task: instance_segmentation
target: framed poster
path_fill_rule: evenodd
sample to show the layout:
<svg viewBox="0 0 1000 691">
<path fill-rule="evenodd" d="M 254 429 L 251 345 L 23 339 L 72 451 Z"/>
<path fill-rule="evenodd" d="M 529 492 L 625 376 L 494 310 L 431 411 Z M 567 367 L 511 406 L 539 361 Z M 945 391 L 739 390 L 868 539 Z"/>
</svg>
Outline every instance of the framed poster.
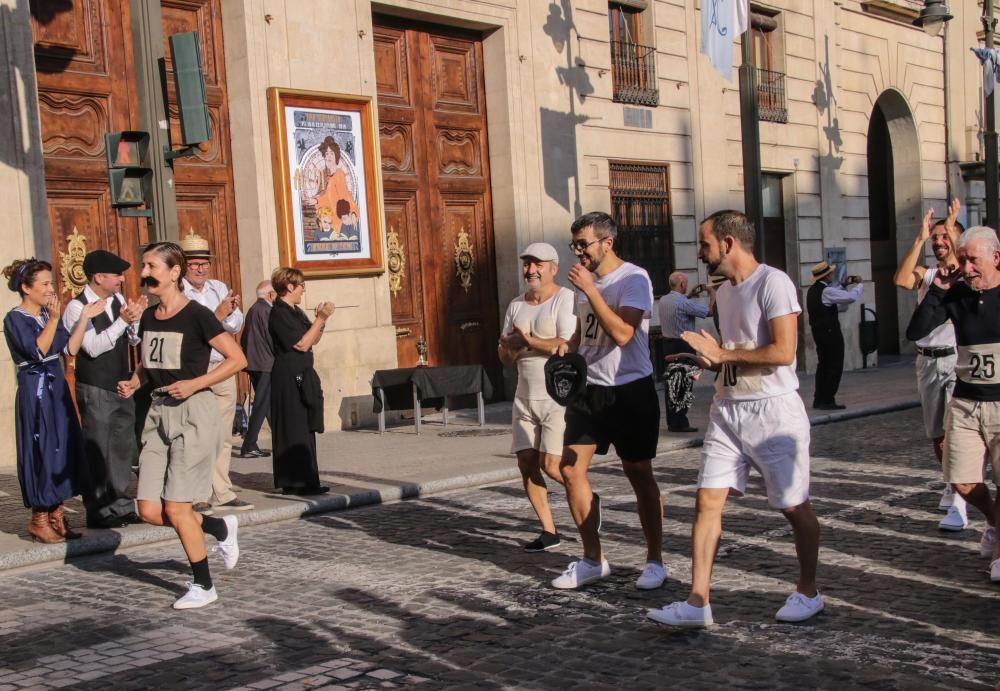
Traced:
<svg viewBox="0 0 1000 691">
<path fill-rule="evenodd" d="M 313 277 L 377 274 L 384 271 L 377 143 L 371 98 L 272 87 L 268 89 L 268 99 L 281 263 Z"/>
</svg>

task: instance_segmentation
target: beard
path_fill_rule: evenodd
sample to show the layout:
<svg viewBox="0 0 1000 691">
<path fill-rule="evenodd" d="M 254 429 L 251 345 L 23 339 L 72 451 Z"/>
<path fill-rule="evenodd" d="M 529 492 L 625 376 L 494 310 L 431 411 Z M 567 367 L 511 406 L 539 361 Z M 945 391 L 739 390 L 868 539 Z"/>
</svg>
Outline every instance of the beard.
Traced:
<svg viewBox="0 0 1000 691">
<path fill-rule="evenodd" d="M 161 284 L 158 280 L 151 276 L 141 277 L 140 284 L 141 287 L 157 287 Z"/>
</svg>

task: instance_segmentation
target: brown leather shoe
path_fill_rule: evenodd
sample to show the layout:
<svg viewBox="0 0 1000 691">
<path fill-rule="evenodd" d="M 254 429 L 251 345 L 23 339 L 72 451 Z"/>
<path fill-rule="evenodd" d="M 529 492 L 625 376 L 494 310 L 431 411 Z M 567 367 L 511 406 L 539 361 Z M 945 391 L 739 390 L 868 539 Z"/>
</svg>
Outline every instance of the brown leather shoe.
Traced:
<svg viewBox="0 0 1000 691">
<path fill-rule="evenodd" d="M 50 544 L 61 543 L 66 540 L 53 530 L 50 521 L 50 511 L 33 509 L 31 519 L 29 524 L 28 531 L 32 536 L 34 541 Z"/>
<path fill-rule="evenodd" d="M 64 539 L 70 540 L 82 538 L 82 534 L 72 530 L 69 525 L 68 520 L 65 516 L 64 506 L 60 504 L 49 513 L 49 522 L 54 532 Z"/>
</svg>

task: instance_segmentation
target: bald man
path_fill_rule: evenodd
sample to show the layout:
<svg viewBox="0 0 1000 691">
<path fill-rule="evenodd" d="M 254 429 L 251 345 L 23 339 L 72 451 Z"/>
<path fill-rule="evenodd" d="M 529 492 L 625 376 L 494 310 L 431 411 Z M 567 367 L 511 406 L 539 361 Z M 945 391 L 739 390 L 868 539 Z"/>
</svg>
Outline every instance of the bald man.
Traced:
<svg viewBox="0 0 1000 691">
<path fill-rule="evenodd" d="M 269 280 L 259 282 L 257 289 L 257 299 L 247 312 L 245 326 L 241 339 L 241 345 L 247 357 L 247 368 L 254 395 L 252 410 L 246 434 L 238 458 L 257 458 L 270 456 L 270 450 L 258 448 L 258 434 L 266 416 L 270 428 L 270 380 L 273 357 L 272 344 L 268 326 L 270 312 L 276 294 Z"/>
<path fill-rule="evenodd" d="M 715 307 L 715 289 L 709 285 L 698 285 L 688 293 L 688 279 L 684 273 L 677 271 L 670 274 L 668 278 L 669 292 L 660 298 L 658 308 L 661 331 L 664 341 L 663 355 L 670 355 L 682 352 L 692 352 L 690 348 L 680 337 L 686 331 L 695 331 L 695 318 L 708 318 L 713 314 Z M 688 421 L 687 412 L 693 397 L 693 384 L 701 370 L 686 361 L 668 363 L 665 372 L 664 397 L 668 430 L 677 433 L 689 433 L 698 431 Z M 692 300 L 703 292 L 707 292 L 709 299 L 708 305 Z"/>
</svg>

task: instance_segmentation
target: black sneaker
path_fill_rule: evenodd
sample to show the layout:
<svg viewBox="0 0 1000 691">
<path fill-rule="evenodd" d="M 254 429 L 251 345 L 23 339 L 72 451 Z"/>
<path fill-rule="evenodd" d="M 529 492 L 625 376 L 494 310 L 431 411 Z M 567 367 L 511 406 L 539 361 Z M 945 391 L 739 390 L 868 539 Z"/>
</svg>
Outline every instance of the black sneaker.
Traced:
<svg viewBox="0 0 1000 691">
<path fill-rule="evenodd" d="M 541 552 L 555 547 L 559 545 L 561 541 L 559 535 L 543 530 L 539 537 L 523 545 L 524 552 Z"/>
</svg>

